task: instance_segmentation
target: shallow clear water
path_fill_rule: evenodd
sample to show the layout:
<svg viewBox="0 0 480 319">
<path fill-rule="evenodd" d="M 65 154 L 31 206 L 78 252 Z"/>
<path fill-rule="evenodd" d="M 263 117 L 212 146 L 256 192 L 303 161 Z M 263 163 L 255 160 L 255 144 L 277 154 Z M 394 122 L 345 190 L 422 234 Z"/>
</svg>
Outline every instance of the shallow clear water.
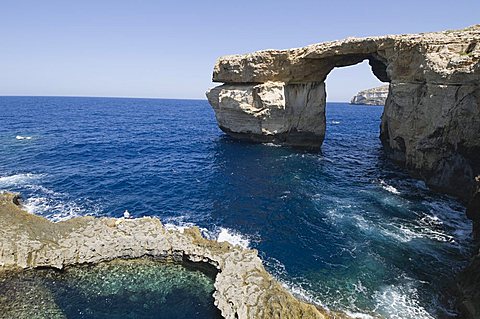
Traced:
<svg viewBox="0 0 480 319">
<path fill-rule="evenodd" d="M 144 260 L 117 261 L 90 266 L 81 266 L 69 267 L 61 271 L 46 269 L 17 272 L 11 271 L 0 275 L 0 318 L 40 318 L 51 319 L 58 318 L 81 319 L 114 319 L 118 318 L 145 319 L 218 319 L 222 318 L 218 309 L 214 306 L 212 294 L 214 290 L 212 275 L 193 268 L 187 269 L 183 265 Z"/>
<path fill-rule="evenodd" d="M 204 228 L 205 234 L 257 248 L 270 271 L 294 292 L 331 308 L 392 318 L 426 318 L 447 317 L 452 310 L 450 290 L 454 274 L 465 265 L 469 252 L 470 225 L 464 214 L 464 207 L 452 198 L 430 192 L 421 181 L 413 179 L 385 158 L 378 137 L 382 108 L 333 103 L 327 105 L 327 135 L 321 153 L 309 153 L 285 147 L 238 142 L 226 137 L 217 127 L 213 112 L 206 101 L 138 99 L 24 97 L 0 97 L 0 188 L 22 192 L 29 210 L 55 220 L 88 214 L 99 216 L 121 216 L 126 209 L 134 216 L 154 215 L 173 225 L 195 224 Z"/>
</svg>

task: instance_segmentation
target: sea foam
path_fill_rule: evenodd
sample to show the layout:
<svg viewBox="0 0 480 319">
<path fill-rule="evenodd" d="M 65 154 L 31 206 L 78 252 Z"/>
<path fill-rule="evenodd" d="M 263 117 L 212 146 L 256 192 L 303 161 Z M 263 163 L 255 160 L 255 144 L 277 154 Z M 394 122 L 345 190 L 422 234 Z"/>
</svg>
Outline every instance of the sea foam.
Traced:
<svg viewBox="0 0 480 319">
<path fill-rule="evenodd" d="M 40 179 L 44 176 L 43 174 L 21 173 L 19 174 L 12 175 L 6 176 L 1 176 L 0 179 L 0 188 L 7 188 L 11 187 L 24 186 L 32 183 L 39 180 Z"/>
<path fill-rule="evenodd" d="M 417 289 L 408 284 L 404 286 L 399 286 L 391 285 L 385 287 L 379 291 L 375 292 L 374 297 L 377 302 L 376 308 L 385 316 L 392 319 L 435 319 L 424 307 L 420 305 L 418 293 Z"/>
<path fill-rule="evenodd" d="M 400 194 L 400 191 L 394 187 L 390 185 L 387 184 L 384 180 L 380 180 L 380 184 L 382 187 L 384 189 L 391 193 L 396 194 Z"/>
<path fill-rule="evenodd" d="M 246 236 L 239 233 L 230 229 L 221 227 L 217 239 L 218 242 L 228 242 L 233 245 L 237 245 L 242 247 L 244 248 L 248 248 L 250 244 L 250 241 Z"/>
</svg>

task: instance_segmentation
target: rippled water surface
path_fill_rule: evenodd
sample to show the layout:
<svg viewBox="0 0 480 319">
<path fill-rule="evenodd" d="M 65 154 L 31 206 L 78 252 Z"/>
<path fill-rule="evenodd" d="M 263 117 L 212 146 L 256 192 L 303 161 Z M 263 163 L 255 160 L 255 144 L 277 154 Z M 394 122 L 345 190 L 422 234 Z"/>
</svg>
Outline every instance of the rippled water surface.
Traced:
<svg viewBox="0 0 480 319">
<path fill-rule="evenodd" d="M 141 260 L 117 261 L 90 266 L 81 266 L 69 267 L 61 271 L 49 269 L 23 271 L 19 272 L 11 271 L 0 274 L 0 318 L 33 319 L 118 319 L 122 318 L 135 319 L 189 319 L 193 318 L 204 319 L 221 319 L 220 311 L 214 306 L 212 294 L 214 289 L 212 277 L 195 268 L 188 269 L 181 265 L 141 259 Z"/>
<path fill-rule="evenodd" d="M 166 223 L 179 226 L 195 224 L 205 229 L 205 234 L 257 248 L 270 271 L 294 292 L 331 308 L 391 318 L 437 318 L 452 316 L 451 291 L 453 276 L 465 263 L 468 257 L 470 226 L 464 215 L 464 207 L 452 198 L 430 192 L 422 182 L 409 178 L 405 172 L 385 159 L 378 137 L 382 108 L 333 103 L 327 105 L 327 135 L 321 153 L 312 153 L 266 144 L 250 144 L 231 140 L 217 128 L 213 113 L 206 101 L 137 99 L 22 97 L 0 97 L 0 189 L 22 191 L 29 210 L 54 220 L 80 215 L 121 216 L 126 209 L 135 217 L 157 215 Z"/>
</svg>

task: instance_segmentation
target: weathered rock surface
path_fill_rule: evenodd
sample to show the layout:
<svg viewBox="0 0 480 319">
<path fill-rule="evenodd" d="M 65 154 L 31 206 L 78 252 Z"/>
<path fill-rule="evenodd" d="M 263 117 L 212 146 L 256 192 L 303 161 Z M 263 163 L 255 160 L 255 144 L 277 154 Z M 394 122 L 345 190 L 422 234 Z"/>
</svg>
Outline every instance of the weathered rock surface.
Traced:
<svg viewBox="0 0 480 319">
<path fill-rule="evenodd" d="M 388 94 L 389 89 L 389 85 L 384 85 L 379 87 L 363 90 L 359 92 L 351 99 L 350 103 L 357 105 L 385 105 Z"/>
<path fill-rule="evenodd" d="M 461 272 L 459 276 L 458 285 L 461 300 L 460 304 L 462 308 L 463 312 L 468 319 L 475 319 L 480 318 L 480 251 L 477 251 L 477 255 L 473 258 L 468 267 Z"/>
<path fill-rule="evenodd" d="M 286 84 L 282 82 L 267 82 L 260 84 L 239 84 L 231 85 L 227 84 L 213 88 L 207 94 L 210 104 L 214 107 L 218 123 L 221 129 L 236 138 L 261 142 L 272 142 L 304 146 L 319 145 L 323 142 L 325 127 L 325 88 L 323 82 L 313 82 L 302 84 Z"/>
<path fill-rule="evenodd" d="M 232 136 L 253 141 L 264 141 L 316 148 L 321 146 L 325 133 L 325 91 L 324 82 L 328 74 L 333 68 L 356 64 L 364 60 L 368 60 L 373 72 L 381 81 L 390 83 L 381 124 L 381 140 L 390 157 L 404 165 L 433 188 L 459 197 L 466 202 L 470 200 L 477 187 L 474 177 L 480 174 L 480 24 L 461 30 L 405 35 L 391 35 L 379 37 L 355 38 L 316 44 L 301 48 L 285 50 L 266 50 L 244 55 L 236 55 L 221 57 L 214 66 L 213 81 L 226 83 L 207 92 L 208 99 L 214 110 L 221 129 Z M 480 210 L 474 209 L 468 214 L 476 223 L 480 221 Z"/>
<path fill-rule="evenodd" d="M 61 268 L 70 265 L 107 261 L 119 258 L 131 258 L 150 257 L 208 263 L 219 269 L 214 284 L 216 290 L 214 294 L 215 304 L 225 318 L 343 318 L 340 314 L 329 313 L 296 299 L 279 284 L 264 268 L 255 250 L 241 248 L 225 242 L 221 243 L 203 238 L 198 228 L 193 227 L 183 231 L 167 230 L 157 218 L 120 219 L 106 218 L 80 217 L 57 223 L 53 223 L 41 217 L 29 214 L 18 207 L 18 199 L 14 194 L 0 194 L 0 270 L 12 267 L 30 268 L 45 267 Z"/>
</svg>

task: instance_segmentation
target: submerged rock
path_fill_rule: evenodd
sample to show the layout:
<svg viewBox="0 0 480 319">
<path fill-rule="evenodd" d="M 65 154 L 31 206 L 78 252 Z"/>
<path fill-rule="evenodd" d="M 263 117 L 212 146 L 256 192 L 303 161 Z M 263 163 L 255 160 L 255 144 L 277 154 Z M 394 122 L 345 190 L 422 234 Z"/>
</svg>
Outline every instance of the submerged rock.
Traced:
<svg viewBox="0 0 480 319">
<path fill-rule="evenodd" d="M 0 193 L 0 270 L 14 267 L 31 268 L 47 267 L 61 269 L 67 266 L 82 264 L 94 264 L 119 258 L 129 259 L 145 257 L 160 258 L 164 260 L 188 261 L 213 265 L 218 271 L 214 283 L 215 291 L 213 295 L 216 305 L 224 318 L 343 318 L 341 314 L 330 313 L 295 298 L 278 283 L 265 269 L 256 251 L 227 243 L 208 240 L 202 237 L 198 228 L 194 227 L 182 230 L 167 230 L 157 218 L 145 217 L 136 219 L 80 217 L 56 223 L 51 222 L 41 217 L 27 213 L 18 206 L 18 197 L 12 194 Z M 52 311 L 59 310 L 52 305 Z"/>
<path fill-rule="evenodd" d="M 385 85 L 378 87 L 360 91 L 351 99 L 350 103 L 358 105 L 385 105 L 386 100 L 388 95 L 389 85 Z"/>
</svg>

